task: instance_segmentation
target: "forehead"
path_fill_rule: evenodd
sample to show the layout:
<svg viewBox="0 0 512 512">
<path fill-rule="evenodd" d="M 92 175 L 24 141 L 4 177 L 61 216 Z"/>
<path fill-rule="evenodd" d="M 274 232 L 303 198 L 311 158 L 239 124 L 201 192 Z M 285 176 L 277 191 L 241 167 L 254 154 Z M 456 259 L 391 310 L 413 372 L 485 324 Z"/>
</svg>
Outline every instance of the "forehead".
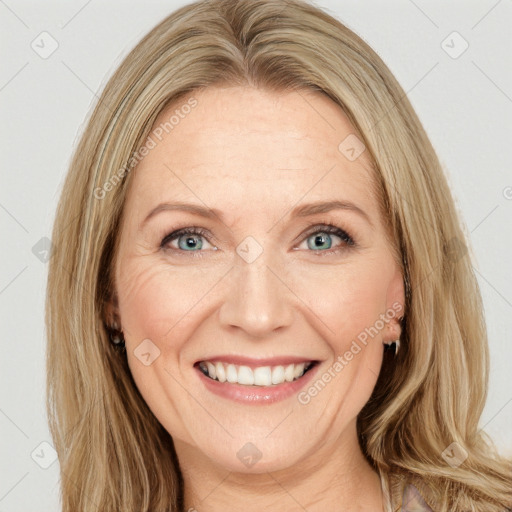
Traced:
<svg viewBox="0 0 512 512">
<path fill-rule="evenodd" d="M 161 201 L 172 200 L 194 200 L 221 209 L 233 207 L 237 214 L 251 215 L 251 210 L 263 205 L 281 211 L 285 206 L 322 199 L 346 199 L 357 200 L 370 208 L 375 201 L 372 195 L 370 164 L 367 151 L 354 158 L 364 148 L 353 127 L 341 108 L 325 95 L 314 91 L 278 92 L 242 87 L 209 87 L 171 104 L 156 119 L 151 134 L 154 145 L 133 172 L 129 201 L 136 202 L 142 211 Z M 194 108 L 185 107 L 191 97 L 196 101 Z"/>
</svg>

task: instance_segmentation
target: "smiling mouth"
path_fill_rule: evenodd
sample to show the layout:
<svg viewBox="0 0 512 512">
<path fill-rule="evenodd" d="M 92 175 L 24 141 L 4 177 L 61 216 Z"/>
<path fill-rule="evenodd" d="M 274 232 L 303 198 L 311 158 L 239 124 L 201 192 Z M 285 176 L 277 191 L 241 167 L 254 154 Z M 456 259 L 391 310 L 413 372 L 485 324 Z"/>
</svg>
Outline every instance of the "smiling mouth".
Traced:
<svg viewBox="0 0 512 512">
<path fill-rule="evenodd" d="M 215 381 L 225 383 L 238 384 L 248 386 L 276 386 L 288 382 L 292 382 L 299 379 L 316 365 L 317 361 L 310 361 L 294 364 L 256 367 L 252 368 L 244 365 L 238 365 L 216 361 L 202 361 L 196 364 L 200 371 L 207 377 Z"/>
</svg>

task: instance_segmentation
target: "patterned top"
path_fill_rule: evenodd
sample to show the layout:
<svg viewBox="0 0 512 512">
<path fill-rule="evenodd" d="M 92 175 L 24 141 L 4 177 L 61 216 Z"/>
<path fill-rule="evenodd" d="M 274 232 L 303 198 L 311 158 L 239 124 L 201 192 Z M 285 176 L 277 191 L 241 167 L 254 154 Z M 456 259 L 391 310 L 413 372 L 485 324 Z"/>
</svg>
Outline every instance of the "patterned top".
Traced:
<svg viewBox="0 0 512 512">
<path fill-rule="evenodd" d="M 385 503 L 385 512 L 434 512 L 432 508 L 428 505 L 419 490 L 412 484 L 403 485 L 403 493 L 401 497 L 401 503 L 398 504 L 399 508 L 393 507 L 393 502 L 396 502 L 396 489 L 392 498 L 392 495 L 387 477 L 380 473 L 381 484 Z"/>
<path fill-rule="evenodd" d="M 391 479 L 389 474 L 384 474 L 379 472 L 385 505 L 384 512 L 434 512 L 437 507 L 433 488 L 431 488 L 421 478 L 394 473 Z M 504 508 L 502 512 L 512 512 L 512 508 Z"/>
</svg>

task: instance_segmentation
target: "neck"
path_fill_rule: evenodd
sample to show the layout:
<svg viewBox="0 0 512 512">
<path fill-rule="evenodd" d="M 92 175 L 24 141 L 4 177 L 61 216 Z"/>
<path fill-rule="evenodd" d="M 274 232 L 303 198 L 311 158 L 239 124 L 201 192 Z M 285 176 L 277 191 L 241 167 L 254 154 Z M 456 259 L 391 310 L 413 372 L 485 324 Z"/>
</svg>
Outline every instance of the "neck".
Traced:
<svg viewBox="0 0 512 512">
<path fill-rule="evenodd" d="M 218 512 L 228 510 L 242 510 L 246 512 L 254 512 L 264 510 L 279 510 L 283 512 L 339 510 L 350 512 L 371 510 L 377 512 L 383 511 L 383 499 L 379 475 L 370 465 L 364 457 L 360 449 L 354 424 L 349 435 L 344 435 L 328 446 L 324 445 L 292 467 L 261 473 L 235 473 L 218 466 L 195 447 L 175 439 L 175 445 L 184 481 L 184 511 L 189 512 Z"/>
</svg>

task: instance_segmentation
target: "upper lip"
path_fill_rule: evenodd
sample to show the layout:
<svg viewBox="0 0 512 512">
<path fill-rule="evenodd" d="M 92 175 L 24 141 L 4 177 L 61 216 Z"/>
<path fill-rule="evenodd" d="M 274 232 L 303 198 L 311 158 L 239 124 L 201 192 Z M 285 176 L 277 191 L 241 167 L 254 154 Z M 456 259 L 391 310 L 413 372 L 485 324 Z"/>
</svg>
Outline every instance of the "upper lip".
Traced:
<svg viewBox="0 0 512 512">
<path fill-rule="evenodd" d="M 305 363 L 310 362 L 314 362 L 318 361 L 312 358 L 296 356 L 279 356 L 268 358 L 252 358 L 244 356 L 234 355 L 215 355 L 206 357 L 199 360 L 195 363 L 197 364 L 203 361 L 216 362 L 223 362 L 240 366 L 247 366 L 252 368 L 266 366 L 274 366 Z"/>
</svg>

